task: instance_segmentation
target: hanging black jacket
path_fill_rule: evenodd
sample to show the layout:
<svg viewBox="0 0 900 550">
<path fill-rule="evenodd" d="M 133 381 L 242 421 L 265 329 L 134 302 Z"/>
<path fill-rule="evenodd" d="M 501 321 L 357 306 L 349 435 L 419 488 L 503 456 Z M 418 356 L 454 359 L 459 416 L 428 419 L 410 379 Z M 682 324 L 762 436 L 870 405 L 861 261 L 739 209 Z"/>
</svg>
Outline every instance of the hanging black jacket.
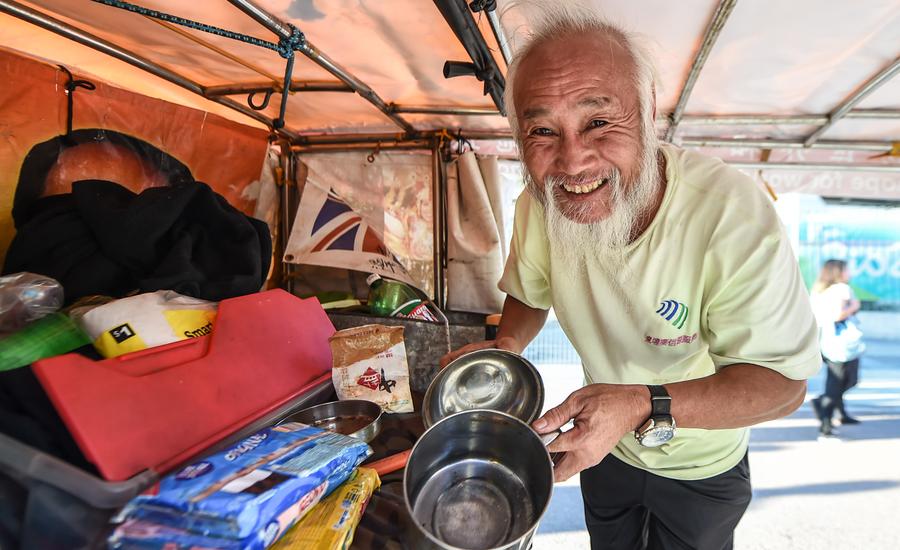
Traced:
<svg viewBox="0 0 900 550">
<path fill-rule="evenodd" d="M 216 301 L 258 291 L 265 281 L 273 249 L 267 225 L 240 212 L 204 183 L 185 182 L 169 187 L 149 188 L 138 195 L 113 182 L 95 180 L 74 182 L 72 193 L 41 198 L 31 203 L 27 219 L 17 222 L 17 233 L 7 254 L 3 273 L 29 271 L 53 277 L 63 285 L 67 304 L 83 296 L 97 294 L 121 297 L 134 291 L 145 292 L 167 289 L 198 298 Z"/>
</svg>

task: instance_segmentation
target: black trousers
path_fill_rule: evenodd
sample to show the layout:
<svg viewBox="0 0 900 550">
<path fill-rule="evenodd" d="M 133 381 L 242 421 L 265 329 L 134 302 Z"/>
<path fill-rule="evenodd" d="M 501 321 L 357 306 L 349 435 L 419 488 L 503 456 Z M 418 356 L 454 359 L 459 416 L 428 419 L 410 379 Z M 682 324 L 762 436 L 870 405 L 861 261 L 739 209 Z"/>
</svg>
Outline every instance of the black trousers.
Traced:
<svg viewBox="0 0 900 550">
<path fill-rule="evenodd" d="M 733 547 L 733 532 L 751 500 L 749 463 L 747 455 L 731 470 L 707 479 L 692 481 L 682 481 L 661 477 L 626 464 L 609 454 L 601 463 L 581 473 L 581 486 L 584 502 L 586 525 L 591 538 L 591 550 L 670 550 L 674 549 L 729 550 Z"/>
<path fill-rule="evenodd" d="M 846 362 L 836 362 L 828 359 L 824 359 L 827 369 L 825 392 L 819 397 L 822 411 L 822 419 L 831 419 L 836 409 L 844 416 L 845 412 L 843 400 L 843 394 L 858 383 L 859 358 Z"/>
</svg>

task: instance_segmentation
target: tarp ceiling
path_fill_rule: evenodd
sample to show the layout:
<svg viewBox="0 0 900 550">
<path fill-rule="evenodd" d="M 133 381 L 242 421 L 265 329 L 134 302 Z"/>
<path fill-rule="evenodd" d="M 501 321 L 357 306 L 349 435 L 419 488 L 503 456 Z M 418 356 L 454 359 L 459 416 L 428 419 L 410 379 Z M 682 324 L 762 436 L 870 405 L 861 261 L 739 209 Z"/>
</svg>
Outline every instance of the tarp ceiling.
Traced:
<svg viewBox="0 0 900 550">
<path fill-rule="evenodd" d="M 870 151 L 864 163 L 900 167 L 900 157 L 869 158 L 900 142 L 900 35 L 900 0 L 868 0 L 862 3 L 839 0 L 752 1 L 716 0 L 648 1 L 605 0 L 599 4 L 609 18 L 645 35 L 657 55 L 659 68 L 658 110 L 664 116 L 675 111 L 714 15 L 724 10 L 723 24 L 691 92 L 682 99 L 684 110 L 672 140 L 696 147 L 715 139 L 735 140 L 735 147 L 759 139 L 792 141 L 795 148 L 828 121 L 826 117 L 880 72 L 888 71 L 883 83 L 818 138 L 820 148 L 842 149 L 840 141 L 853 141 L 845 149 Z M 212 111 L 249 124 L 260 125 L 252 119 L 50 31 L 7 14 L 28 11 L 89 34 L 184 77 L 208 92 L 213 87 L 260 83 L 277 87 L 284 74 L 284 60 L 276 52 L 200 31 L 165 24 L 138 14 L 85 0 L 0 1 L 0 45 L 70 66 L 82 77 L 96 77 L 141 93 Z M 404 107 L 472 107 L 495 110 L 492 100 L 482 94 L 482 83 L 471 77 L 443 78 L 444 60 L 471 60 L 433 1 L 411 0 L 256 0 L 254 4 L 280 21 L 296 25 L 317 49 L 373 90 L 386 104 Z M 293 92 L 288 103 L 286 129 L 300 135 L 402 132 L 398 125 L 357 93 L 333 92 Z M 141 6 L 275 42 L 274 34 L 226 0 L 133 0 Z M 417 130 L 509 131 L 505 119 L 496 115 L 400 114 Z M 293 80 L 341 84 L 337 77 L 298 53 Z M 784 119 L 735 124 L 714 123 L 721 115 L 813 116 L 806 124 L 785 123 Z M 507 68 L 484 13 L 473 14 L 498 67 Z M 514 8 L 503 16 L 504 29 L 513 46 L 528 22 Z M 264 113 L 270 119 L 277 117 L 280 96 L 276 93 Z M 231 96 L 235 103 L 246 105 L 246 94 Z M 663 134 L 669 123 L 661 120 L 660 129 Z"/>
</svg>

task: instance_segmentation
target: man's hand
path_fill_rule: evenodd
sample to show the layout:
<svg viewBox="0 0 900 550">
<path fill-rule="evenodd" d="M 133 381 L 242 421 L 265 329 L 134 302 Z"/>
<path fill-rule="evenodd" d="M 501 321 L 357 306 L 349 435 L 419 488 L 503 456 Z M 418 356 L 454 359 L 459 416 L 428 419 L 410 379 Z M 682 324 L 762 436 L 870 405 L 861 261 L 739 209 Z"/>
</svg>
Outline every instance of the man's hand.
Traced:
<svg viewBox="0 0 900 550">
<path fill-rule="evenodd" d="M 493 348 L 511 351 L 515 353 L 521 353 L 522 349 L 518 342 L 513 337 L 501 337 L 494 340 L 490 340 L 469 344 L 451 352 L 443 356 L 440 360 L 440 368 L 444 368 L 455 359 L 467 353 L 482 349 Z"/>
<path fill-rule="evenodd" d="M 550 452 L 563 452 L 562 458 L 557 462 L 554 473 L 555 482 L 563 481 L 580 472 L 599 463 L 625 434 L 639 427 L 650 415 L 650 401 L 649 392 L 645 386 L 629 385 L 592 384 L 575 391 L 563 403 L 549 411 L 533 423 L 534 428 L 540 435 L 551 432 L 574 420 L 574 428 L 565 432 L 547 447 Z"/>
</svg>

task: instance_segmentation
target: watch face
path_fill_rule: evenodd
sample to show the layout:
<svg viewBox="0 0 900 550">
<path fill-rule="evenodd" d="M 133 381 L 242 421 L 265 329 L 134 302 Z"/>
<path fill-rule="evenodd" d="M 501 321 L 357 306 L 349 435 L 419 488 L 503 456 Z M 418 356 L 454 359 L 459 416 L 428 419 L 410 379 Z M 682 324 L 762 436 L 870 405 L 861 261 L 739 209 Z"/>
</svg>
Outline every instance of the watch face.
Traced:
<svg viewBox="0 0 900 550">
<path fill-rule="evenodd" d="M 674 428 L 670 426 L 659 426 L 659 425 L 652 428 L 643 434 L 640 440 L 640 444 L 646 447 L 657 447 L 671 440 L 674 436 Z"/>
</svg>

